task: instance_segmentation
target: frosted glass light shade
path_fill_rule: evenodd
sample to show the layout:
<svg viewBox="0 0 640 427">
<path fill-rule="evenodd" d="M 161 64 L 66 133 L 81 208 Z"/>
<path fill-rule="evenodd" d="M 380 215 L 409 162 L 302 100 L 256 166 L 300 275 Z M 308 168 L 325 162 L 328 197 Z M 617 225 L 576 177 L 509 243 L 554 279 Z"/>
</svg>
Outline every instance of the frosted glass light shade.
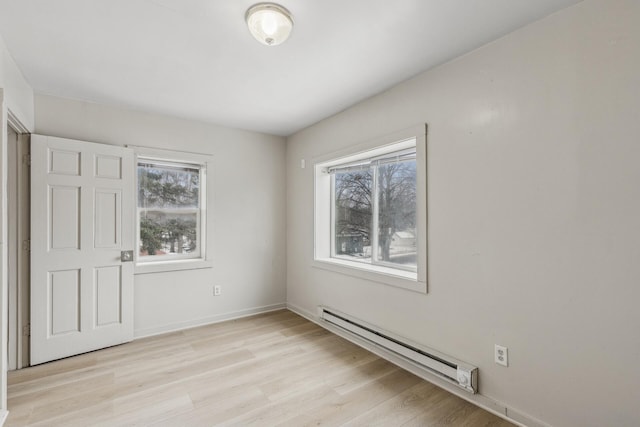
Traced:
<svg viewBox="0 0 640 427">
<path fill-rule="evenodd" d="M 246 13 L 245 17 L 249 30 L 256 40 L 266 45 L 272 46 L 280 44 L 288 39 L 293 27 L 293 21 L 288 10 L 281 6 L 273 3 L 259 3 L 249 8 Z"/>
</svg>

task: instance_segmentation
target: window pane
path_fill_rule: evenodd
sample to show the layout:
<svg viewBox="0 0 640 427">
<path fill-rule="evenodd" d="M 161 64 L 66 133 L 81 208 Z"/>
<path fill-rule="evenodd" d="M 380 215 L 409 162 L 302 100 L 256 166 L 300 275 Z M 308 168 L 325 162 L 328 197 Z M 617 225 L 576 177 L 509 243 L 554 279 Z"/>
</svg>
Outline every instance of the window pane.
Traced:
<svg viewBox="0 0 640 427">
<path fill-rule="evenodd" d="M 140 162 L 138 166 L 138 206 L 144 208 L 164 208 L 187 207 L 195 208 L 199 207 L 199 200 L 200 172 L 198 168 L 185 166 L 171 166 Z"/>
<path fill-rule="evenodd" d="M 140 244 L 139 253 L 140 257 L 155 256 L 167 257 L 174 256 L 178 257 L 198 253 L 198 216 L 196 212 L 166 212 L 159 210 L 145 210 L 140 212 Z"/>
<path fill-rule="evenodd" d="M 378 200 L 378 260 L 387 263 L 392 263 L 415 268 L 417 264 L 416 225 L 416 160 L 380 165 L 377 170 Z"/>
<path fill-rule="evenodd" d="M 370 170 L 334 173 L 334 189 L 335 193 L 334 208 L 334 216 L 335 232 L 334 237 L 335 255 L 353 260 L 371 262 L 371 249 L 372 205 L 372 175 Z"/>
</svg>

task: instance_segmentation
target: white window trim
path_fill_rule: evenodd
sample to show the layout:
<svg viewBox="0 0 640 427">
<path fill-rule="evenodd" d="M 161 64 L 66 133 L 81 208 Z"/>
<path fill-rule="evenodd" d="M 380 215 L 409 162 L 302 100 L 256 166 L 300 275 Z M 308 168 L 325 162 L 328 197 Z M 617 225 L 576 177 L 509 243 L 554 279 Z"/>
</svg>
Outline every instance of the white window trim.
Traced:
<svg viewBox="0 0 640 427">
<path fill-rule="evenodd" d="M 427 292 L 428 273 L 427 268 L 428 247 L 427 232 L 427 164 L 426 125 L 415 127 L 356 145 L 350 148 L 319 157 L 314 159 L 314 258 L 312 263 L 314 267 L 371 281 L 423 293 Z M 330 167 L 416 146 L 417 198 L 416 202 L 417 232 L 417 271 L 415 272 L 373 264 L 364 263 L 331 257 L 331 229 L 333 225 L 331 218 L 331 176 L 325 172 Z"/>
<path fill-rule="evenodd" d="M 212 179 L 213 157 L 205 154 L 156 149 L 144 147 L 132 147 L 135 151 L 135 166 L 137 170 L 138 160 L 147 160 L 183 164 L 192 164 L 203 168 L 202 180 L 200 185 L 201 205 L 200 256 L 196 258 L 186 258 L 145 262 L 140 261 L 137 247 L 140 230 L 137 203 L 137 191 L 138 187 L 137 172 L 135 176 L 135 199 L 136 249 L 134 253 L 134 274 L 144 274 L 174 271 L 213 268 L 211 253 L 212 227 L 210 214 L 212 207 Z"/>
</svg>

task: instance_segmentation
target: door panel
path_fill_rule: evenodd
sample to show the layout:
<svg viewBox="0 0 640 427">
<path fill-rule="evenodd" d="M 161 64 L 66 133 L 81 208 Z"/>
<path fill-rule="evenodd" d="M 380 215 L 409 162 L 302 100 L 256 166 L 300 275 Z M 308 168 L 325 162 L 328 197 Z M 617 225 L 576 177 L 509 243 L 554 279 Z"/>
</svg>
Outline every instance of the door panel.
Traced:
<svg viewBox="0 0 640 427">
<path fill-rule="evenodd" d="M 97 268 L 95 281 L 96 291 L 96 327 L 101 327 L 119 323 L 121 320 L 121 289 L 122 285 L 121 278 L 121 268 L 118 266 L 105 267 Z"/>
<path fill-rule="evenodd" d="M 121 213 L 121 191 L 116 189 L 98 189 L 95 193 L 95 219 L 94 223 L 95 245 L 96 248 L 119 248 L 121 245 L 120 241 L 122 216 Z"/>
<path fill-rule="evenodd" d="M 121 179 L 122 161 L 121 157 L 107 156 L 96 156 L 96 177 L 102 178 Z"/>
<path fill-rule="evenodd" d="M 37 135 L 32 135 L 31 195 L 32 213 L 31 260 L 32 271 L 31 286 L 31 363 L 36 364 L 129 341 L 133 338 L 133 266 L 131 262 L 121 262 L 121 251 L 134 249 L 133 152 L 125 148 Z"/>
<path fill-rule="evenodd" d="M 49 209 L 50 223 L 48 228 L 49 232 L 50 251 L 56 250 L 73 249 L 80 249 L 80 207 L 81 187 L 59 186 L 49 186 L 49 200 L 50 204 Z"/>
<path fill-rule="evenodd" d="M 80 289 L 80 269 L 75 270 L 57 271 L 49 272 L 49 286 L 48 293 L 50 318 L 49 325 L 50 329 L 48 332 L 51 337 L 58 335 L 80 332 L 80 326 L 79 311 L 81 290 Z"/>
</svg>

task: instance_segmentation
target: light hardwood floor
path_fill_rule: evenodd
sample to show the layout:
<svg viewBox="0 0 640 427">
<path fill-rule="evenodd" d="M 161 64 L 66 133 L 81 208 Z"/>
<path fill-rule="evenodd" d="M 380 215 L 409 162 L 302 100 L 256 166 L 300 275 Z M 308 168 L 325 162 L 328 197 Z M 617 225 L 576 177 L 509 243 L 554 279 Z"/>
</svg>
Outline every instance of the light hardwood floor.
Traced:
<svg viewBox="0 0 640 427">
<path fill-rule="evenodd" d="M 347 425 L 352 426 L 507 426 L 511 424 L 409 373 L 344 340 L 291 312 L 285 310 L 158 336 L 22 370 L 9 373 L 8 404 L 10 413 L 6 426 L 210 426 L 214 425 L 265 426 Z"/>
</svg>

